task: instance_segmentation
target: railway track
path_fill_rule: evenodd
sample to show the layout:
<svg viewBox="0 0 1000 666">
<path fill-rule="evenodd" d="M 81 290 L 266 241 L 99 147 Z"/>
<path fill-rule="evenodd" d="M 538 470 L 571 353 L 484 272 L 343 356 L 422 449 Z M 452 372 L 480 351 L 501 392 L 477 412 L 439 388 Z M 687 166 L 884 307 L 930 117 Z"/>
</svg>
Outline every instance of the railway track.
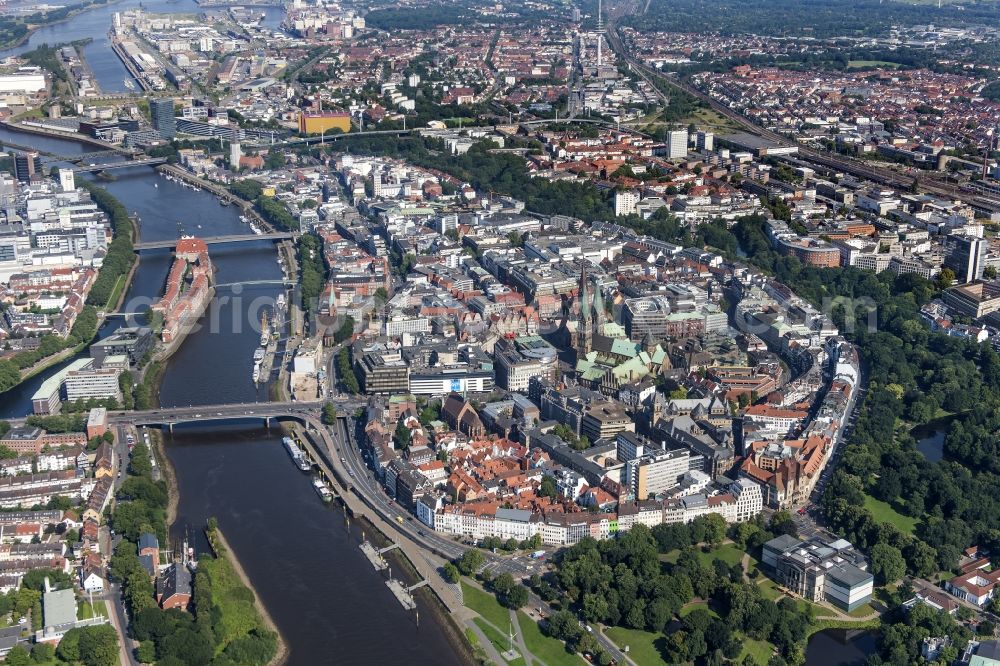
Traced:
<svg viewBox="0 0 1000 666">
<path fill-rule="evenodd" d="M 900 189 L 909 190 L 915 187 L 928 193 L 961 201 L 984 212 L 1000 213 L 1000 201 L 966 191 L 955 185 L 944 183 L 932 176 L 921 177 L 902 174 L 893 170 L 871 166 L 862 162 L 809 148 L 754 123 L 744 115 L 730 108 L 691 84 L 678 78 L 668 77 L 632 57 L 624 46 L 617 30 L 617 15 L 608 21 L 606 40 L 617 55 L 654 89 L 662 101 L 668 102 L 669 98 L 656 84 L 654 79 L 663 79 L 673 86 L 697 98 L 714 111 L 736 124 L 747 132 L 776 143 L 780 146 L 796 147 L 800 156 L 809 161 L 884 185 Z"/>
</svg>

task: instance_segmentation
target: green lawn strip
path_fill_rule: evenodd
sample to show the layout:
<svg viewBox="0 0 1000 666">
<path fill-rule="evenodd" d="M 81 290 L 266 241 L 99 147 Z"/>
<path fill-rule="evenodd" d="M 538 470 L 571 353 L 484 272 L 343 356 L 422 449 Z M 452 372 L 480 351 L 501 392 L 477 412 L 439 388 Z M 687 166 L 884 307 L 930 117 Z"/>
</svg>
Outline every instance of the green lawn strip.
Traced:
<svg viewBox="0 0 1000 666">
<path fill-rule="evenodd" d="M 537 662 L 547 666 L 580 666 L 582 658 L 567 652 L 563 642 L 543 635 L 538 624 L 520 610 L 517 614 L 519 627 L 525 644 Z"/>
<path fill-rule="evenodd" d="M 717 618 L 719 617 L 717 613 L 709 607 L 708 602 L 700 601 L 689 603 L 682 607 L 678 614 L 682 619 L 692 612 L 698 609 L 703 609 L 709 612 L 710 616 Z"/>
<path fill-rule="evenodd" d="M 777 584 L 772 579 L 765 577 L 759 577 L 759 587 L 763 596 L 771 600 L 777 600 L 782 594 L 782 593 Z"/>
<path fill-rule="evenodd" d="M 493 645 L 497 652 L 502 653 L 508 649 L 510 643 L 508 637 L 503 635 L 487 622 L 481 618 L 474 618 L 473 621 L 487 637 Z M 505 663 L 517 666 L 525 666 L 526 662 L 523 656 Z M 517 649 L 516 641 L 515 643 L 515 649 Z"/>
<path fill-rule="evenodd" d="M 124 285 L 125 279 L 127 274 L 118 276 L 104 309 L 107 312 L 111 311 L 117 303 Z"/>
<path fill-rule="evenodd" d="M 774 653 L 774 646 L 767 641 L 756 640 L 744 636 L 741 640 L 743 648 L 736 662 L 739 663 L 749 655 L 755 662 L 761 666 L 766 666 Z"/>
<path fill-rule="evenodd" d="M 833 618 L 826 618 L 824 619 L 816 619 L 810 624 L 807 630 L 807 638 L 814 634 L 827 629 L 875 629 L 879 627 L 881 623 L 878 617 L 870 620 L 859 621 L 855 620 L 845 620 Z"/>
<path fill-rule="evenodd" d="M 876 611 L 869 603 L 866 603 L 847 613 L 852 617 L 858 618 L 867 616 Z"/>
<path fill-rule="evenodd" d="M 95 615 L 103 617 L 109 617 L 106 602 L 102 600 L 95 601 L 92 607 L 89 601 L 83 600 L 78 607 L 78 615 L 80 619 L 89 619 L 95 617 Z"/>
<path fill-rule="evenodd" d="M 509 615 L 508 610 L 499 604 L 493 595 L 485 592 L 463 580 L 462 588 L 465 605 L 480 615 L 484 619 L 501 629 L 507 627 L 509 623 Z"/>
<path fill-rule="evenodd" d="M 678 548 L 667 553 L 658 555 L 661 562 L 665 562 L 671 564 L 676 564 L 681 552 Z"/>
<path fill-rule="evenodd" d="M 897 511 L 889 504 L 866 494 L 864 504 L 865 508 L 871 512 L 876 521 L 888 523 L 894 526 L 902 532 L 906 534 L 912 534 L 919 520 L 915 518 L 903 515 Z"/>
<path fill-rule="evenodd" d="M 633 661 L 644 666 L 667 666 L 668 662 L 664 660 L 654 643 L 663 636 L 659 634 L 640 630 L 635 630 L 617 626 L 606 628 L 604 633 L 622 650 L 627 646 L 629 650 L 627 654 Z"/>
<path fill-rule="evenodd" d="M 901 66 L 899 63 L 889 61 L 873 60 L 852 60 L 848 62 L 848 69 L 864 67 L 878 67 L 897 68 Z"/>
</svg>

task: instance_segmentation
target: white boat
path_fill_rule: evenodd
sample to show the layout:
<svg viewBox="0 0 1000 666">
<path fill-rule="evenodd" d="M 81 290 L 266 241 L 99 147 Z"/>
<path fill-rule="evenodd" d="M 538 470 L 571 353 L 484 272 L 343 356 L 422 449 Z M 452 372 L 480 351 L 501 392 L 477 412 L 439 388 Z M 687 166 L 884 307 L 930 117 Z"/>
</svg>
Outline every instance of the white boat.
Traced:
<svg viewBox="0 0 1000 666">
<path fill-rule="evenodd" d="M 270 331 L 267 313 L 266 311 L 262 314 L 261 323 L 261 329 L 260 346 L 266 348 L 270 338 Z"/>
<path fill-rule="evenodd" d="M 254 364 L 252 376 L 253 382 L 256 383 L 260 380 L 260 375 L 261 369 L 259 362 Z"/>
<path fill-rule="evenodd" d="M 263 347 L 260 347 L 255 350 L 253 357 L 254 363 L 258 363 L 262 361 L 265 355 L 266 351 Z"/>
<path fill-rule="evenodd" d="M 286 301 L 284 293 L 278 295 L 276 301 L 276 305 L 278 309 L 283 310 L 286 305 Z"/>
<path fill-rule="evenodd" d="M 283 443 L 293 461 L 301 471 L 309 471 L 312 467 L 306 458 L 304 453 L 290 437 L 283 437 Z"/>
<path fill-rule="evenodd" d="M 317 478 L 313 480 L 313 486 L 317 493 L 324 502 L 325 503 L 330 503 L 333 499 L 333 494 L 321 479 Z"/>
</svg>

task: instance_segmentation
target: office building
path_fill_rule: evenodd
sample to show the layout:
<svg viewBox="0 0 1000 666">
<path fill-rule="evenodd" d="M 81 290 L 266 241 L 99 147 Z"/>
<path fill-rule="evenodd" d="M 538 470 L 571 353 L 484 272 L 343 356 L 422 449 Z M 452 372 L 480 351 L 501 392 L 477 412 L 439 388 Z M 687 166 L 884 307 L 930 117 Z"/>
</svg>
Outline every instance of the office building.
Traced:
<svg viewBox="0 0 1000 666">
<path fill-rule="evenodd" d="M 985 269 L 988 243 L 985 239 L 969 236 L 957 236 L 949 242 L 951 249 L 945 260 L 945 265 L 953 270 L 959 283 L 969 283 L 982 278 Z"/>
<path fill-rule="evenodd" d="M 66 401 L 113 398 L 121 402 L 122 395 L 119 383 L 119 376 L 123 371 L 128 369 L 128 359 L 124 356 L 108 356 L 99 367 L 91 361 L 91 364 L 69 372 L 63 380 L 63 389 Z"/>
<path fill-rule="evenodd" d="M 977 319 L 993 314 L 1000 311 L 1000 285 L 995 281 L 990 281 L 952 287 L 943 291 L 942 298 L 944 303 L 956 313 L 970 318 Z"/>
<path fill-rule="evenodd" d="M 696 136 L 697 146 L 697 150 L 704 152 L 711 152 L 714 148 L 714 135 L 712 132 L 698 131 Z"/>
<path fill-rule="evenodd" d="M 526 392 L 531 378 L 539 377 L 552 381 L 556 379 L 558 363 L 558 351 L 539 336 L 523 336 L 513 339 L 499 339 L 494 348 L 496 379 L 498 387 L 511 391 Z"/>
<path fill-rule="evenodd" d="M 28 151 L 21 153 L 16 153 L 14 157 L 15 178 L 22 183 L 28 183 L 33 179 L 37 180 L 43 177 L 43 173 L 41 159 L 38 153 L 34 151 Z"/>
<path fill-rule="evenodd" d="M 75 174 L 72 169 L 64 168 L 59 168 L 59 178 L 61 190 L 64 192 L 71 192 L 76 189 L 75 180 Z"/>
<path fill-rule="evenodd" d="M 613 438 L 620 432 L 635 432 L 635 420 L 627 413 L 623 404 L 616 401 L 605 401 L 590 405 L 580 422 L 580 434 L 587 437 L 591 442 L 596 442 L 600 439 Z"/>
<path fill-rule="evenodd" d="M 107 357 L 119 355 L 127 356 L 131 364 L 137 364 L 152 347 L 154 341 L 152 329 L 145 327 L 122 327 L 106 338 L 93 343 L 90 347 L 90 355 L 98 365 L 102 364 Z"/>
<path fill-rule="evenodd" d="M 164 98 L 158 99 L 154 98 L 149 101 L 151 118 L 153 127 L 165 139 L 172 139 L 176 136 L 177 126 L 174 110 L 174 100 L 170 98 Z"/>
<path fill-rule="evenodd" d="M 652 496 L 658 495 L 678 486 L 680 478 L 690 469 L 690 453 L 685 449 L 676 449 L 672 450 L 657 450 L 627 462 L 624 469 L 623 482 L 636 499 L 646 499 Z"/>
<path fill-rule="evenodd" d="M 299 132 L 302 134 L 323 134 L 336 129 L 346 133 L 350 131 L 351 127 L 351 119 L 348 113 L 325 112 L 311 114 L 303 113 L 299 115 Z"/>
<path fill-rule="evenodd" d="M 409 368 L 398 352 L 388 352 L 372 352 L 363 354 L 355 363 L 355 367 L 363 392 L 368 394 L 377 393 L 389 394 L 394 393 L 407 393 L 409 388 Z"/>
</svg>

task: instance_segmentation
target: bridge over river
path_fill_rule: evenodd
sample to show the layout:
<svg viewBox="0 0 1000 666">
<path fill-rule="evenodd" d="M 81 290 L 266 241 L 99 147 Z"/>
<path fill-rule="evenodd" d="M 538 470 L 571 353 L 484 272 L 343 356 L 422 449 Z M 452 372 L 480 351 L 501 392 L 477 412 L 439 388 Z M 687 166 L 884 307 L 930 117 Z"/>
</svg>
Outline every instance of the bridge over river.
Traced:
<svg viewBox="0 0 1000 666">
<path fill-rule="evenodd" d="M 247 234 L 205 237 L 197 237 L 208 245 L 219 244 L 227 244 L 254 241 L 268 240 L 272 241 L 291 240 L 295 239 L 295 234 L 288 232 L 272 232 L 259 234 Z M 133 249 L 138 252 L 144 250 L 172 248 L 176 247 L 178 239 L 170 239 L 161 241 L 138 242 L 133 245 Z"/>
</svg>

